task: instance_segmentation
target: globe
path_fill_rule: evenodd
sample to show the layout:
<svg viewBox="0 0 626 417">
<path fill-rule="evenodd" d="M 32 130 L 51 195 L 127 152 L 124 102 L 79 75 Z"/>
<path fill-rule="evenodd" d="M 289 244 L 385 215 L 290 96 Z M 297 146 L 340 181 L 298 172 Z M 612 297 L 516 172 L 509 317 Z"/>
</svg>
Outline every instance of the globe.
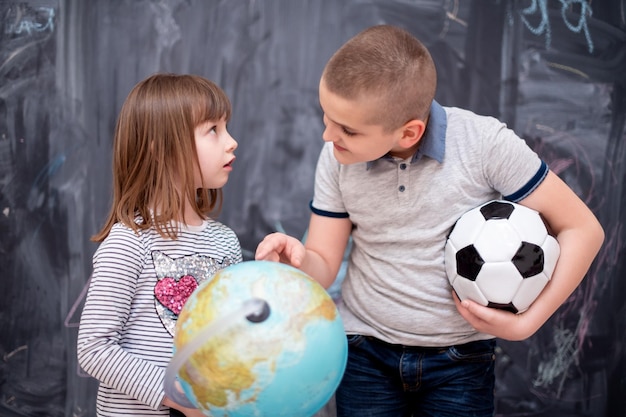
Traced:
<svg viewBox="0 0 626 417">
<path fill-rule="evenodd" d="M 165 384 L 166 395 L 180 403 L 200 409 L 205 415 L 216 417 L 262 416 L 309 417 L 321 409 L 332 397 L 344 373 L 347 357 L 347 343 L 342 322 L 334 301 L 320 284 L 300 270 L 284 264 L 266 261 L 247 261 L 226 267 L 215 274 L 212 279 L 204 282 L 192 293 L 179 314 L 174 340 L 174 355 L 166 371 Z M 183 396 L 177 386 L 182 388 Z"/>
</svg>

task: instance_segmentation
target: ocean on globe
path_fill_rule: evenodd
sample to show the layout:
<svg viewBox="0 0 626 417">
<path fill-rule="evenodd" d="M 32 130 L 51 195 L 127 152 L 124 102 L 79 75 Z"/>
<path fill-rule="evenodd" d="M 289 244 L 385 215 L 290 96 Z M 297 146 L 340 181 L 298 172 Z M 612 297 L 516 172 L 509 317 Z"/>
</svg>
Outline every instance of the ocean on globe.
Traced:
<svg viewBox="0 0 626 417">
<path fill-rule="evenodd" d="M 174 364 L 177 379 L 190 403 L 208 416 L 219 417 L 267 416 L 278 417 L 310 417 L 322 408 L 332 397 L 344 373 L 347 357 L 347 343 L 342 322 L 334 301 L 322 286 L 300 270 L 284 264 L 266 261 L 245 261 L 218 271 L 211 280 L 202 283 L 191 295 L 179 315 L 174 340 L 175 353 L 169 368 Z"/>
</svg>

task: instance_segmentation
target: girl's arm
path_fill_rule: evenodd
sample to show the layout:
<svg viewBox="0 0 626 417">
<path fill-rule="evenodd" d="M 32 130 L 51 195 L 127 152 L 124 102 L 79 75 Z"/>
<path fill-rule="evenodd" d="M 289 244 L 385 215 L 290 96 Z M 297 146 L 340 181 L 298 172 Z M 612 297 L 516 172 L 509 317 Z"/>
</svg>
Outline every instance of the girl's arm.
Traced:
<svg viewBox="0 0 626 417">
<path fill-rule="evenodd" d="M 131 353 L 126 349 L 122 348 L 123 338 L 132 313 L 131 306 L 139 290 L 138 279 L 144 266 L 145 252 L 139 238 L 131 229 L 117 226 L 112 229 L 108 237 L 102 243 L 94 256 L 94 268 L 80 322 L 77 344 L 77 355 L 79 364 L 86 372 L 106 386 L 111 388 L 155 409 L 161 406 L 164 393 L 162 386 L 165 372 L 165 368 Z M 163 335 L 161 350 L 165 350 L 164 346 L 171 343 L 171 337 L 161 325 L 159 330 Z M 165 357 L 162 362 L 167 363 L 170 357 Z M 156 340 L 155 335 L 151 334 L 151 341 Z M 147 332 L 155 333 L 151 327 Z M 147 301 L 152 305 L 153 301 Z"/>
</svg>

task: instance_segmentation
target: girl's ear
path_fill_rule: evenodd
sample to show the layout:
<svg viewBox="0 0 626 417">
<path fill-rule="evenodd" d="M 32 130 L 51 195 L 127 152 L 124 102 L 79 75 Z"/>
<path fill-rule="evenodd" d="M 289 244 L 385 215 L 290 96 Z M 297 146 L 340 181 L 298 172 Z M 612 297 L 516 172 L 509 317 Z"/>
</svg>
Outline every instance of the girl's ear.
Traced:
<svg viewBox="0 0 626 417">
<path fill-rule="evenodd" d="M 413 119 L 406 123 L 401 129 L 401 134 L 400 145 L 406 148 L 409 148 L 417 144 L 422 137 L 426 129 L 426 125 L 424 121 L 416 119 Z"/>
</svg>

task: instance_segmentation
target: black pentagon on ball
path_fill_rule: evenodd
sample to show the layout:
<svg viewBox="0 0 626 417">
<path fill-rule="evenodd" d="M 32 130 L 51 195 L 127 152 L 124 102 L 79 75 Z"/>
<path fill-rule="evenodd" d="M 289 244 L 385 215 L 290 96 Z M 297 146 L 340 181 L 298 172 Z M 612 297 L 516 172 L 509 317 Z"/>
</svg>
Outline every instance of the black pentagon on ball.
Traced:
<svg viewBox="0 0 626 417">
<path fill-rule="evenodd" d="M 514 205 L 504 201 L 493 201 L 485 205 L 480 208 L 481 213 L 486 220 L 497 219 L 508 219 L 511 215 L 515 208 Z"/>
<path fill-rule="evenodd" d="M 488 307 L 504 310 L 509 311 L 515 314 L 519 313 L 518 312 L 518 309 L 511 303 L 501 304 L 503 303 L 498 303 L 488 302 Z"/>
<path fill-rule="evenodd" d="M 544 268 L 544 254 L 543 250 L 540 246 L 527 242 L 523 242 L 511 261 L 524 278 L 532 277 L 542 272 Z"/>
<path fill-rule="evenodd" d="M 470 245 L 461 249 L 456 253 L 457 271 L 458 274 L 472 281 L 475 281 L 482 267 L 485 262 L 480 255 L 474 245 Z"/>
</svg>

